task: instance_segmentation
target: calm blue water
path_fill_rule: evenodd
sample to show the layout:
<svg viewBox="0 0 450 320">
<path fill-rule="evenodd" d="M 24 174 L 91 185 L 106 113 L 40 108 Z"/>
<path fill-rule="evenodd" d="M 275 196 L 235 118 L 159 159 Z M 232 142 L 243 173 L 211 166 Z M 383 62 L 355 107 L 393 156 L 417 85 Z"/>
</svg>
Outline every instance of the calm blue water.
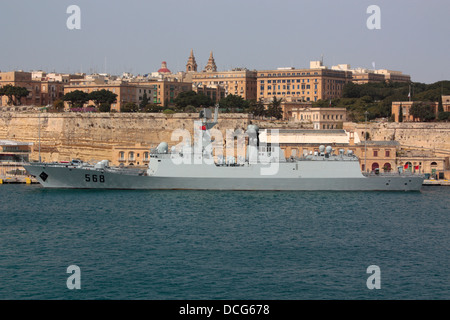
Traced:
<svg viewBox="0 0 450 320">
<path fill-rule="evenodd" d="M 424 187 L 422 192 L 403 193 L 361 192 L 247 192 L 46 190 L 37 185 L 1 185 L 0 190 L 0 299 L 263 299 L 275 300 L 324 299 L 449 299 L 450 187 Z M 65 272 L 69 265 L 77 265 L 81 271 L 81 290 L 69 290 L 65 283 L 70 274 Z M 365 271 L 370 264 L 379 266 L 381 273 L 381 289 L 368 290 L 365 282 L 370 275 Z"/>
</svg>

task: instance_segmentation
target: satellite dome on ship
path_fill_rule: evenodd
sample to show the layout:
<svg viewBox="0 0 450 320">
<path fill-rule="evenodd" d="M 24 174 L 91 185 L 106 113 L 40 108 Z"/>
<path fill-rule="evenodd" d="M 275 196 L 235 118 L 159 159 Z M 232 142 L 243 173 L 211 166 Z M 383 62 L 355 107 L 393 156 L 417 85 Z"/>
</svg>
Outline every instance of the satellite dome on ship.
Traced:
<svg viewBox="0 0 450 320">
<path fill-rule="evenodd" d="M 167 68 L 167 64 L 166 61 L 163 61 L 161 65 L 161 68 L 157 71 L 160 73 L 171 73 L 171 71 Z"/>
</svg>

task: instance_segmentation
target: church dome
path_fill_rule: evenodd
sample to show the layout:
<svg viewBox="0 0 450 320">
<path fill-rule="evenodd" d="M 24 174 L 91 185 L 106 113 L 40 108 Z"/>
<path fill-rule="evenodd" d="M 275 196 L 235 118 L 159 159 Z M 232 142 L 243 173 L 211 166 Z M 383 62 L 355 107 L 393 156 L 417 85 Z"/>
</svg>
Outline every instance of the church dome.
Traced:
<svg viewBox="0 0 450 320">
<path fill-rule="evenodd" d="M 160 73 L 171 73 L 171 71 L 167 68 L 167 64 L 166 61 L 163 61 L 161 65 L 161 68 L 157 71 Z"/>
</svg>

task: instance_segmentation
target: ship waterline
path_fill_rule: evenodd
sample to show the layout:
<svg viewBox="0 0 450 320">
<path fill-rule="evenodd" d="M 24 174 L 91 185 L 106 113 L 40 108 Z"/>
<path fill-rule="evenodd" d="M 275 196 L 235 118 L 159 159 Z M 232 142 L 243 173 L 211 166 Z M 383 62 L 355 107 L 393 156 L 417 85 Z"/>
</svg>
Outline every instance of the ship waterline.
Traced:
<svg viewBox="0 0 450 320">
<path fill-rule="evenodd" d="M 147 174 L 151 169 L 142 172 L 109 170 L 108 168 L 98 169 L 91 167 L 78 167 L 67 165 L 55 165 L 40 163 L 25 165 L 26 170 L 37 179 L 42 186 L 49 188 L 114 189 L 162 189 L 211 190 L 268 190 L 272 191 L 295 190 L 365 191 L 415 191 L 420 190 L 424 177 L 416 175 L 377 175 L 365 176 L 360 173 L 351 175 L 350 166 L 359 169 L 358 162 L 340 163 L 337 169 L 335 161 L 297 161 L 279 164 L 278 173 L 274 175 L 263 175 L 259 172 L 265 167 L 259 165 L 237 166 L 218 166 L 202 164 L 189 166 L 189 171 L 182 176 L 176 171 L 184 169 L 181 165 L 168 165 L 179 170 L 165 169 L 166 173 L 154 174 Z M 332 169 L 339 171 L 331 176 L 325 174 Z"/>
</svg>

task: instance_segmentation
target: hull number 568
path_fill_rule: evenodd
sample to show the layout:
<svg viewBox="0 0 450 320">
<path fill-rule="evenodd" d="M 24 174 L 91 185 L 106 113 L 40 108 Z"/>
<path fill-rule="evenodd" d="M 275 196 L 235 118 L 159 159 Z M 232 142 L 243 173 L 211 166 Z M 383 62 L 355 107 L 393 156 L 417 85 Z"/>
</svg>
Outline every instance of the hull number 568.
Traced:
<svg viewBox="0 0 450 320">
<path fill-rule="evenodd" d="M 94 174 L 90 175 L 91 174 L 85 174 L 85 181 L 88 182 L 98 182 L 103 183 L 105 182 L 105 178 L 104 175 L 98 175 Z"/>
</svg>

